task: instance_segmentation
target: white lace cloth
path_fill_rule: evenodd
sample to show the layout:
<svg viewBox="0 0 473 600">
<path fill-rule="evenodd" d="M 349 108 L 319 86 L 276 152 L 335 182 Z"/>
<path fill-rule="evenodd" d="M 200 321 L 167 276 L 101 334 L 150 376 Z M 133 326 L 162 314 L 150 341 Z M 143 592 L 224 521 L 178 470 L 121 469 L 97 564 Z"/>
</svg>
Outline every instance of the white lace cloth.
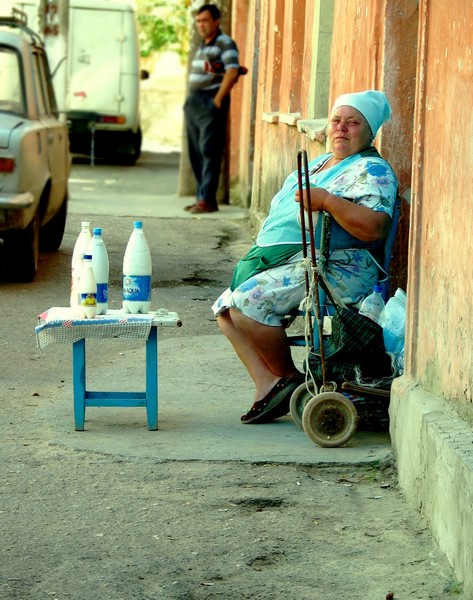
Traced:
<svg viewBox="0 0 473 600">
<path fill-rule="evenodd" d="M 69 307 L 53 307 L 38 315 L 35 331 L 38 349 L 42 350 L 52 344 L 58 343 L 69 344 L 85 338 L 103 339 L 112 338 L 147 339 L 152 327 L 178 327 L 182 325 L 177 313 L 162 309 L 144 314 L 132 314 L 126 313 L 122 310 L 108 310 L 106 314 L 97 316 L 93 319 L 79 319 L 74 316 L 73 309 Z"/>
</svg>

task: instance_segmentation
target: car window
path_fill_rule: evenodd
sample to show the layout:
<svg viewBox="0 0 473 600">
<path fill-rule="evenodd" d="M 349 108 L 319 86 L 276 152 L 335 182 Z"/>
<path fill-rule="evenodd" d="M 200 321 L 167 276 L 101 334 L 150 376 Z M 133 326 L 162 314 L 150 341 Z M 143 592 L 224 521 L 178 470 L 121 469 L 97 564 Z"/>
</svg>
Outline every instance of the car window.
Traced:
<svg viewBox="0 0 473 600">
<path fill-rule="evenodd" d="M 19 57 L 17 53 L 14 49 L 0 45 L 0 111 L 21 114 L 25 113 L 24 95 Z"/>
<path fill-rule="evenodd" d="M 35 87 L 37 95 L 36 101 L 37 103 L 37 111 L 40 116 L 44 116 L 50 113 L 50 109 L 46 83 L 45 84 L 44 69 L 42 63 L 42 57 L 36 51 L 33 56 L 33 63 L 35 82 Z"/>
<path fill-rule="evenodd" d="M 56 101 L 52 79 L 48 64 L 46 58 L 44 54 L 38 54 L 38 62 L 39 66 L 42 76 L 42 82 L 44 82 L 44 94 L 47 99 L 47 104 L 49 108 L 49 112 L 53 114 L 58 118 L 58 109 Z"/>
</svg>

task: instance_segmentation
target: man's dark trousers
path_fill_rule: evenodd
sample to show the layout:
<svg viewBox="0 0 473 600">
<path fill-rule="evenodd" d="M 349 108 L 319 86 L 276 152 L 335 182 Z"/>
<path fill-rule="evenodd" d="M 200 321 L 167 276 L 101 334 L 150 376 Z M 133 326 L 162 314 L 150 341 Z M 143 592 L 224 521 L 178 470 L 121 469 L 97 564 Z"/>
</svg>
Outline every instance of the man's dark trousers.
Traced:
<svg viewBox="0 0 473 600">
<path fill-rule="evenodd" d="M 184 106 L 189 156 L 191 165 L 197 184 L 197 190 L 196 197 L 198 201 L 203 200 L 209 207 L 217 208 L 217 201 L 216 196 L 218 188 L 222 158 L 225 146 L 227 121 L 230 99 L 228 95 L 223 101 L 220 109 L 215 106 L 213 99 L 218 90 L 191 92 L 187 98 Z"/>
</svg>

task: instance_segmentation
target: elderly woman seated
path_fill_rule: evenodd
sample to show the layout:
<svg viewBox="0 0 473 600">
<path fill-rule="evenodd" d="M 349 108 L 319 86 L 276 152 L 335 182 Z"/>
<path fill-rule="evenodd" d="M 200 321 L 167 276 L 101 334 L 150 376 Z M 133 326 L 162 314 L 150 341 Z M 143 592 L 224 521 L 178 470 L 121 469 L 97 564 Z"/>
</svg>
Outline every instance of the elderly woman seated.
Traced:
<svg viewBox="0 0 473 600">
<path fill-rule="evenodd" d="M 302 249 L 297 172 L 293 172 L 272 200 L 269 213 L 251 250 L 236 266 L 230 288 L 224 291 L 212 307 L 220 329 L 230 342 L 255 384 L 255 398 L 251 409 L 240 418 L 243 423 L 259 423 L 271 421 L 288 413 L 291 394 L 304 378 L 294 364 L 284 325 L 285 315 L 299 306 L 305 294 L 305 268 L 302 258 Z M 327 134 L 332 152 L 319 156 L 309 163 L 310 194 L 306 194 L 306 211 L 325 211 L 331 214 L 330 252 L 325 274 L 338 297 L 348 304 L 356 304 L 371 292 L 379 277 L 379 266 L 375 257 L 389 231 L 397 193 L 397 179 L 389 164 L 379 155 L 372 143 L 381 125 L 391 117 L 391 109 L 384 92 L 369 90 L 363 92 L 344 94 L 335 101 L 329 121 Z M 319 248 L 320 233 L 318 225 L 315 231 L 315 245 Z"/>
</svg>

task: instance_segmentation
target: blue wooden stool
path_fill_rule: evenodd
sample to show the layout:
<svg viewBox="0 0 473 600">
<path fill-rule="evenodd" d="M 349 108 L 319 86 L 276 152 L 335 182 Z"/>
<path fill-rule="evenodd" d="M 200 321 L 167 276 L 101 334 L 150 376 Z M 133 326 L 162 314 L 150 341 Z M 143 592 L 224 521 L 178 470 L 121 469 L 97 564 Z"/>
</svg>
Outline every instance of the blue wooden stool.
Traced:
<svg viewBox="0 0 473 600">
<path fill-rule="evenodd" d="M 151 432 L 158 429 L 158 369 L 157 326 L 152 326 L 149 336 L 146 342 L 146 391 L 126 392 L 98 391 L 86 391 L 86 342 L 85 338 L 73 343 L 73 386 L 74 408 L 74 427 L 76 431 L 84 431 L 85 411 L 87 407 L 146 407 L 148 428 Z"/>
<path fill-rule="evenodd" d="M 154 431 L 158 429 L 158 327 L 181 326 L 181 322 L 177 314 L 163 309 L 147 315 L 127 315 L 119 311 L 108 311 L 107 314 L 90 320 L 78 320 L 71 316 L 71 309 L 61 308 L 53 308 L 39 316 L 39 324 L 36 330 L 38 345 L 40 349 L 52 343 L 72 343 L 74 426 L 76 431 L 84 431 L 85 413 L 87 407 L 146 407 L 148 429 Z M 146 382 L 144 391 L 90 391 L 86 389 L 86 338 L 107 339 L 126 337 L 140 337 L 142 332 L 147 333 L 145 366 L 146 370 Z"/>
</svg>

